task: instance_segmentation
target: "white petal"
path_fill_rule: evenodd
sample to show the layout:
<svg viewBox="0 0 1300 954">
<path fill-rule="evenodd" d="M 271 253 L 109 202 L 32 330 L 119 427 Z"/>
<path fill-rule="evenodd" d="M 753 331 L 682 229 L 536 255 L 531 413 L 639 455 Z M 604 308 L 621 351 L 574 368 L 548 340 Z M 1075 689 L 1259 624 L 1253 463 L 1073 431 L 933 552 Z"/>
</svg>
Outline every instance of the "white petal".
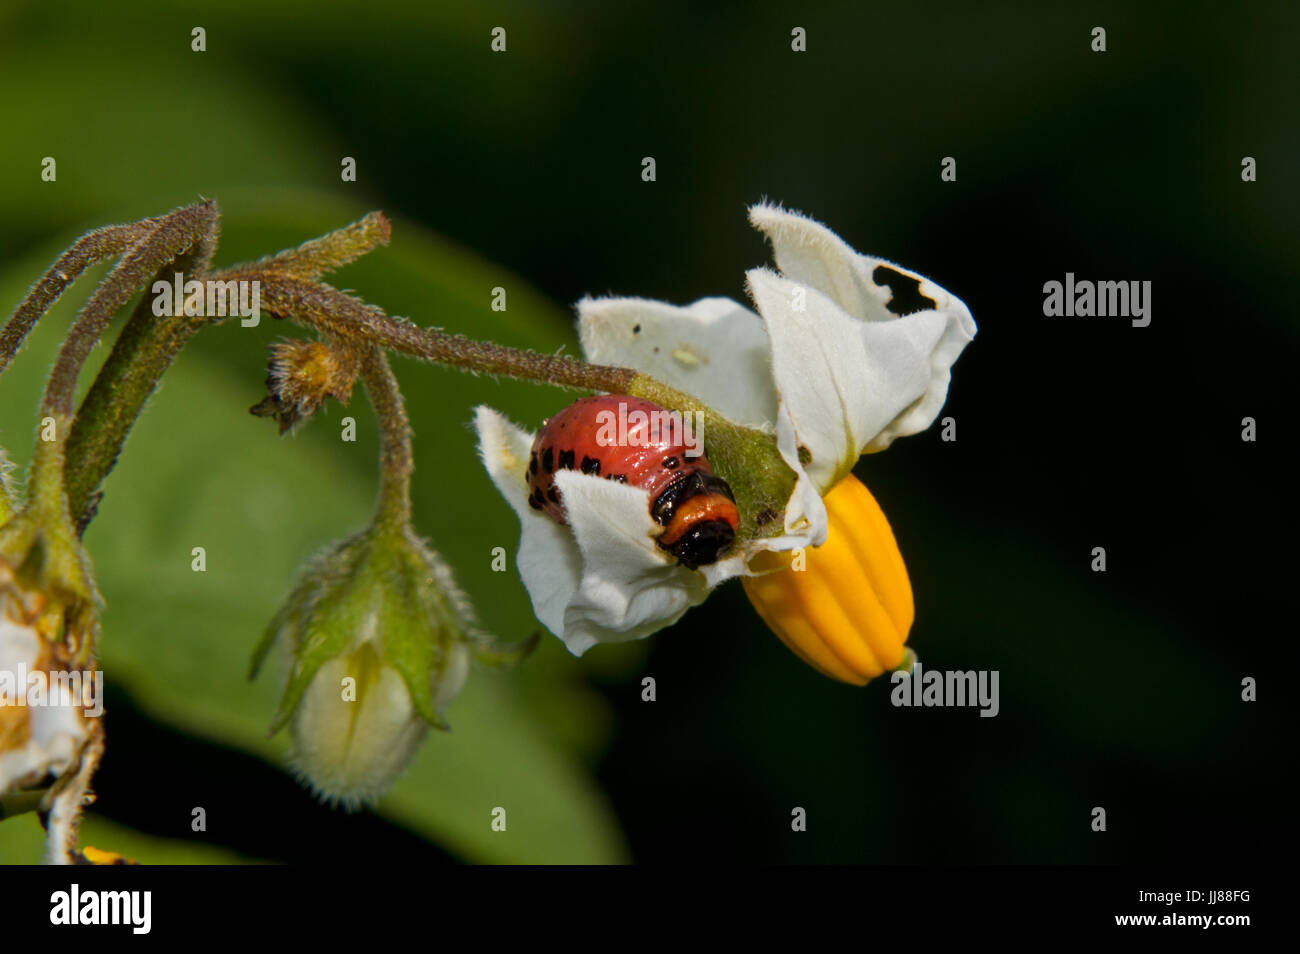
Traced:
<svg viewBox="0 0 1300 954">
<path fill-rule="evenodd" d="M 522 514 L 529 511 L 527 482 L 523 475 L 528 465 L 531 448 L 535 435 L 516 426 L 493 408 L 479 405 L 475 412 L 475 425 L 479 439 L 479 453 L 494 484 L 516 513 Z"/>
<path fill-rule="evenodd" d="M 798 455 L 799 444 L 788 406 L 782 405 L 777 429 L 778 449 L 785 461 L 797 473 L 797 481 L 786 508 L 784 536 L 776 539 L 753 541 L 751 545 L 754 549 L 785 550 L 808 546 L 816 547 L 824 543 L 828 533 L 828 516 L 823 499 L 824 490 L 805 468 Z"/>
<path fill-rule="evenodd" d="M 747 308 L 727 298 L 705 298 L 683 307 L 646 299 L 626 298 L 586 299 L 578 303 L 580 337 L 585 356 L 592 362 L 632 368 L 695 397 L 735 423 L 759 429 L 775 423 L 777 399 L 772 383 L 768 343 L 761 318 Z"/>
<path fill-rule="evenodd" d="M 581 578 L 582 558 L 572 534 L 567 528 L 533 510 L 527 503 L 527 483 L 524 476 L 534 436 L 511 423 L 492 408 L 481 406 L 476 409 L 475 423 L 479 436 L 479 452 L 493 482 L 521 520 L 521 536 L 517 560 L 522 580 L 531 599 L 535 615 L 551 632 L 563 637 L 565 610 L 577 591 Z"/>
<path fill-rule="evenodd" d="M 702 574 L 681 567 L 654 542 L 660 529 L 649 516 L 649 496 L 644 490 L 573 471 L 561 471 L 554 477 L 582 557 L 582 583 L 566 610 L 562 637 L 576 656 L 598 642 L 617 642 L 642 638 L 676 621 L 691 607 L 705 600 L 710 588 Z"/>
<path fill-rule="evenodd" d="M 946 401 L 952 366 L 976 332 L 974 320 L 963 303 L 934 286 L 923 283 L 922 291 L 933 298 L 937 291 L 947 298 L 951 305 L 943 310 L 917 312 L 871 328 L 876 334 L 888 334 L 892 326 L 907 322 L 910 326 L 896 333 L 907 335 L 913 346 L 907 353 L 909 360 L 926 360 L 928 381 L 924 394 L 899 414 L 862 449 L 866 454 L 886 449 L 895 438 L 912 435 L 925 430 L 934 422 Z"/>
<path fill-rule="evenodd" d="M 894 294 L 884 275 L 879 283 L 875 279 L 876 268 L 883 266 L 917 281 L 919 293 L 935 302 L 934 311 L 955 313 L 973 338 L 976 328 L 964 303 L 923 276 L 888 260 L 859 253 L 826 226 L 799 213 L 768 205 L 758 205 L 750 208 L 750 222 L 770 239 L 778 267 L 784 276 L 816 288 L 834 300 L 852 316 L 868 321 L 889 321 L 900 317 L 887 308 Z"/>
<path fill-rule="evenodd" d="M 773 371 L 783 409 L 789 413 L 797 447 L 803 447 L 812 457 L 805 469 L 822 494 L 848 472 L 868 445 L 884 446 L 898 434 L 914 432 L 922 415 L 937 413 L 947 389 L 947 365 L 937 377 L 931 356 L 951 357 L 948 317 L 929 310 L 886 322 L 857 321 L 821 292 L 759 268 L 748 273 L 750 291 L 766 322 L 772 345 Z"/>
<path fill-rule="evenodd" d="M 759 204 L 748 210 L 751 224 L 766 235 L 772 243 L 776 263 L 784 276 L 817 289 L 834 300 L 850 315 L 865 320 L 886 320 L 896 317 L 885 308 L 891 296 L 889 289 L 876 285 L 871 276 L 875 266 L 882 263 L 859 254 L 828 228 L 802 214 L 771 205 Z"/>
<path fill-rule="evenodd" d="M 964 303 L 924 277 L 885 260 L 857 253 L 831 230 L 801 214 L 761 204 L 750 209 L 750 221 L 770 238 L 777 263 L 785 277 L 812 287 L 833 300 L 851 317 L 868 322 L 890 324 L 919 318 L 926 327 L 908 329 L 914 345 L 898 357 L 920 361 L 928 378 L 926 390 L 909 402 L 861 448 L 869 453 L 883 449 L 896 437 L 920 432 L 932 423 L 945 401 L 952 364 L 976 332 L 976 325 Z M 900 318 L 887 308 L 894 294 L 887 284 L 878 284 L 873 276 L 881 265 L 917 280 L 919 293 L 935 302 L 935 307 Z"/>
</svg>

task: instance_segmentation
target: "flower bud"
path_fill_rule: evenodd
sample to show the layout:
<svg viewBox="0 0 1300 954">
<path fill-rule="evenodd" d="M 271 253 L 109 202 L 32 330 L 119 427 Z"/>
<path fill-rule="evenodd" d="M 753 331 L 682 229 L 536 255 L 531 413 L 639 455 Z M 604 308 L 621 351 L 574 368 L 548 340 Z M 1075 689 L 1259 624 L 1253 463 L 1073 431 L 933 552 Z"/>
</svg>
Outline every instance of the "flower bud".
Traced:
<svg viewBox="0 0 1300 954">
<path fill-rule="evenodd" d="M 904 646 L 914 615 L 912 593 L 905 565 L 885 516 L 867 488 L 851 474 L 838 481 L 824 497 L 828 518 L 828 534 L 824 545 L 801 552 L 763 554 L 754 565 L 774 572 L 743 578 L 743 587 L 761 618 L 794 653 L 824 675 L 860 686 L 886 671 L 907 666 L 912 655 Z"/>
<path fill-rule="evenodd" d="M 471 608 L 442 560 L 408 529 L 376 525 L 315 559 L 268 630 L 253 659 L 253 675 L 273 642 L 279 642 L 287 656 L 287 676 L 283 695 L 271 727 L 272 734 L 288 722 L 292 738 L 292 761 L 302 776 L 323 799 L 353 807 L 376 798 L 401 774 L 431 726 L 448 729 L 441 713 L 465 684 L 471 656 L 489 652 L 476 629 Z"/>
</svg>

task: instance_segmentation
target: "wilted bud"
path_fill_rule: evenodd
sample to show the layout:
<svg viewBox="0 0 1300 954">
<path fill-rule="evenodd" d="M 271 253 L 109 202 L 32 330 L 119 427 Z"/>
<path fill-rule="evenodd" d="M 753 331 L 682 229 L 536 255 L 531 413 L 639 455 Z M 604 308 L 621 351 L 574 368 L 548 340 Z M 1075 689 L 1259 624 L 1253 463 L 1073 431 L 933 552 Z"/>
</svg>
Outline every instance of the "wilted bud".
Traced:
<svg viewBox="0 0 1300 954">
<path fill-rule="evenodd" d="M 73 659 L 87 638 L 84 619 L 55 594 L 20 584 L 18 568 L 0 553 L 0 793 L 44 787 L 79 768 L 84 747 L 99 728 L 98 720 L 102 713 L 102 680 L 99 673 L 83 670 L 84 662 Z"/>
<path fill-rule="evenodd" d="M 789 553 L 773 553 L 767 559 L 775 572 L 743 578 L 744 589 L 761 617 L 786 645 L 812 667 L 832 678 L 861 685 L 886 671 L 906 666 L 911 655 L 904 645 L 914 618 L 913 597 L 906 569 L 887 520 L 869 490 L 851 474 L 841 480 L 823 497 L 828 515 L 828 535 L 824 545 L 804 551 L 801 558 Z"/>
<path fill-rule="evenodd" d="M 103 750 L 102 675 L 93 667 L 98 628 L 98 598 L 87 557 L 69 515 L 62 485 L 62 447 L 38 442 L 28 498 L 21 511 L 0 523 L 0 795 L 40 789 L 36 802 L 47 828 L 46 861 L 65 864 L 76 860 L 77 831 L 91 779 Z M 20 803 L 36 793 L 18 794 Z"/>
<path fill-rule="evenodd" d="M 281 434 L 315 414 L 326 397 L 333 397 L 342 403 L 348 403 L 357 374 L 358 362 L 356 353 L 345 347 L 332 346 L 323 342 L 293 339 L 272 344 L 267 377 L 268 396 L 249 410 L 253 415 L 277 418 Z"/>
<path fill-rule="evenodd" d="M 431 725 L 447 729 L 441 712 L 463 687 L 472 656 L 506 659 L 493 651 L 476 629 L 471 609 L 446 564 L 409 530 L 377 526 L 347 540 L 311 562 L 295 590 L 271 624 L 253 659 L 253 675 L 273 642 L 279 642 L 288 657 L 286 685 L 270 732 L 290 722 L 294 765 L 322 798 L 351 807 L 376 798 L 393 782 L 411 758 Z M 523 643 L 513 655 L 523 655 L 532 645 Z"/>
</svg>

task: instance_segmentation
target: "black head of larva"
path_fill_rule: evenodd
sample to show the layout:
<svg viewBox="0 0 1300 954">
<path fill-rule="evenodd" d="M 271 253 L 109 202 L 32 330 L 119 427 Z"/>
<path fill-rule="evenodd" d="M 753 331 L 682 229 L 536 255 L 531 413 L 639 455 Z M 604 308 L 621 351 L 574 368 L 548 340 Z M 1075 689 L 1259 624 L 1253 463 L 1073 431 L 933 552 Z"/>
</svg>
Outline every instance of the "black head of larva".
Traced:
<svg viewBox="0 0 1300 954">
<path fill-rule="evenodd" d="M 714 563 L 718 560 L 719 554 L 732 544 L 735 534 L 733 527 L 724 520 L 709 520 L 697 523 L 678 539 L 668 550 L 686 569 L 695 570 L 700 566 Z"/>
<path fill-rule="evenodd" d="M 696 496 L 703 494 L 719 493 L 729 499 L 734 500 L 732 492 L 726 481 L 709 471 L 696 469 L 682 472 L 665 487 L 651 504 L 651 516 L 660 525 L 667 526 L 671 521 L 679 505 Z"/>
</svg>

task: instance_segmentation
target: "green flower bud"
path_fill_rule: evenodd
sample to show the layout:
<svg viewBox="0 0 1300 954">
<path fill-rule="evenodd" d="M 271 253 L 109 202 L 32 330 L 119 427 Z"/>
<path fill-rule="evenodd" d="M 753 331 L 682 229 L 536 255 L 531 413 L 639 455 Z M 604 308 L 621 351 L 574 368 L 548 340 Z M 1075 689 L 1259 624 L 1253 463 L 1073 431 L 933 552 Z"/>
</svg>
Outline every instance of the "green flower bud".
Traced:
<svg viewBox="0 0 1300 954">
<path fill-rule="evenodd" d="M 441 713 L 464 685 L 472 656 L 489 661 L 520 656 L 532 647 L 522 643 L 518 651 L 495 651 L 478 630 L 469 603 L 454 581 L 450 568 L 407 527 L 373 526 L 315 558 L 269 627 L 254 655 L 251 675 L 255 675 L 272 644 L 279 642 L 287 658 L 285 688 L 269 732 L 290 724 L 293 763 L 306 782 L 325 800 L 351 807 L 377 799 L 404 769 L 431 726 L 449 729 Z"/>
</svg>

